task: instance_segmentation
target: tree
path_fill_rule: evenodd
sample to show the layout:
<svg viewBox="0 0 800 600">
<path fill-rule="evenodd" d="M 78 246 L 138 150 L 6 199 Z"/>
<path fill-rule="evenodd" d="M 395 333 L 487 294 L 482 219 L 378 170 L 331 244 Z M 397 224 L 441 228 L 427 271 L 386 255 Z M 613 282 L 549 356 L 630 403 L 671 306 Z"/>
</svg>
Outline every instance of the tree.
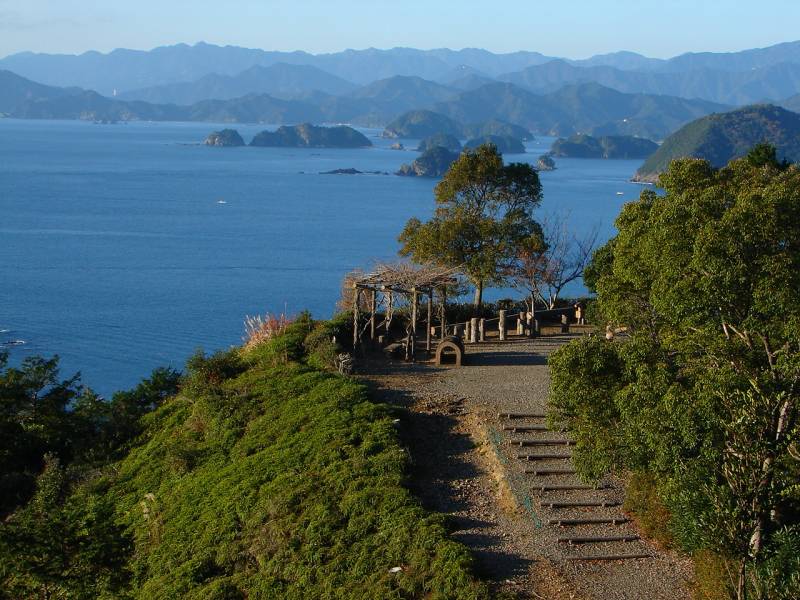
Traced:
<svg viewBox="0 0 800 600">
<path fill-rule="evenodd" d="M 535 235 L 519 246 L 517 256 L 510 270 L 510 279 L 514 287 L 524 290 L 530 297 L 532 312 L 537 299 L 551 309 L 555 307 L 562 290 L 569 284 L 582 276 L 585 268 L 590 259 L 597 239 L 598 231 L 596 227 L 580 238 L 568 230 L 565 218 L 554 215 L 542 221 L 542 236 Z"/>
<path fill-rule="evenodd" d="M 800 169 L 750 156 L 715 171 L 705 160 L 675 160 L 660 180 L 664 196 L 647 189 L 637 202 L 626 205 L 616 222 L 618 235 L 595 253 L 586 281 L 597 293 L 597 313 L 610 324 L 627 326 L 629 337 L 612 343 L 597 339 L 566 347 L 551 358 L 553 381 L 551 398 L 558 420 L 574 430 L 577 441 L 578 468 L 586 477 L 596 477 L 611 468 L 650 472 L 658 482 L 661 499 L 671 512 L 671 529 L 684 549 L 710 548 L 739 566 L 732 590 L 739 599 L 769 588 L 769 598 L 797 598 L 799 577 L 783 578 L 792 584 L 779 586 L 769 577 L 782 576 L 774 566 L 784 549 L 797 545 L 800 508 L 797 397 L 800 381 Z"/>
<path fill-rule="evenodd" d="M 484 286 L 502 282 L 521 244 L 540 233 L 540 228 L 533 217 L 533 210 L 541 203 L 541 184 L 536 170 L 528 164 L 516 163 L 505 165 L 495 145 L 485 144 L 473 150 L 466 150 L 450 168 L 435 190 L 436 210 L 430 221 L 424 223 L 415 217 L 409 220 L 399 238 L 401 245 L 400 253 L 420 263 L 432 263 L 448 267 L 461 268 L 475 287 L 475 308 L 480 308 Z"/>
</svg>

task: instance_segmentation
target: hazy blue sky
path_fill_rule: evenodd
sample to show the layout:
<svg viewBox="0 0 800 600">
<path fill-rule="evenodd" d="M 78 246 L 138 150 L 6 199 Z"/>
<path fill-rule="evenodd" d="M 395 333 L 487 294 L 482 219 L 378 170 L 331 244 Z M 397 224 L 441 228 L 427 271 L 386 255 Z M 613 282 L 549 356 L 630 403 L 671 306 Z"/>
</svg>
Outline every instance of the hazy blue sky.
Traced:
<svg viewBox="0 0 800 600">
<path fill-rule="evenodd" d="M 74 53 L 92 49 L 107 51 L 117 47 L 147 49 L 160 45 L 199 41 L 280 50 L 335 51 L 351 48 L 407 46 L 421 48 L 450 47 L 481 47 L 501 52 L 523 49 L 574 58 L 623 49 L 663 58 L 687 51 L 723 51 L 759 47 L 800 38 L 800 1 L 796 0 L 616 0 L 508 0 L 495 2 L 471 0 L 441 2 L 408 0 L 166 0 L 0 0 L 0 56 L 24 50 Z"/>
</svg>

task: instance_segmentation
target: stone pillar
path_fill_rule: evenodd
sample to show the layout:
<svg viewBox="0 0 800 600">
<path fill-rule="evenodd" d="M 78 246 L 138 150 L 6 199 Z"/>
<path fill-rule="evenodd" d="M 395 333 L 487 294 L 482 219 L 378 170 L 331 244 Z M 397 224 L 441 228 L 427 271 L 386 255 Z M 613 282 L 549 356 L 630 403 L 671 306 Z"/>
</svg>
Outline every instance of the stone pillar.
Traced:
<svg viewBox="0 0 800 600">
<path fill-rule="evenodd" d="M 470 325 L 470 339 L 471 343 L 477 343 L 478 339 L 478 318 L 472 318 Z"/>
<path fill-rule="evenodd" d="M 481 318 L 479 322 L 479 341 L 484 343 L 485 339 L 485 319 Z"/>
<path fill-rule="evenodd" d="M 498 323 L 499 333 L 499 337 L 500 341 L 505 341 L 506 337 L 506 310 L 499 310 L 499 319 Z"/>
</svg>

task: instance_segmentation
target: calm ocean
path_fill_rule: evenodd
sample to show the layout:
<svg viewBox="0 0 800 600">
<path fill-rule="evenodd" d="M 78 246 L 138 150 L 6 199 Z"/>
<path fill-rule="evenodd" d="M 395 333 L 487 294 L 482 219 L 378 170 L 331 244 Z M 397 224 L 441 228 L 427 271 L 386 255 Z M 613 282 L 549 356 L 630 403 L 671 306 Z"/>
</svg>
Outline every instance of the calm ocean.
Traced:
<svg viewBox="0 0 800 600">
<path fill-rule="evenodd" d="M 332 314 L 343 274 L 355 267 L 368 267 L 375 260 L 391 260 L 397 253 L 397 235 L 409 216 L 428 217 L 432 211 L 434 181 L 381 175 L 319 175 L 320 171 L 353 167 L 362 171 L 393 171 L 416 156 L 416 152 L 389 150 L 392 141 L 376 138 L 377 130 L 362 130 L 376 145 L 370 150 L 322 150 L 249 148 L 211 148 L 198 145 L 208 132 L 223 126 L 193 123 L 96 125 L 82 122 L 0 120 L 0 347 L 9 351 L 14 362 L 33 354 L 60 355 L 63 376 L 81 370 L 84 383 L 104 395 L 133 385 L 155 367 L 167 364 L 179 368 L 195 349 L 217 350 L 241 342 L 244 314 L 310 311 L 321 318 Z M 560 159 L 557 171 L 542 174 L 545 198 L 541 212 L 567 212 L 573 227 L 581 232 L 599 223 L 602 241 L 613 234 L 613 221 L 623 203 L 637 197 L 640 187 L 626 182 L 641 162 Z M 552 138 L 538 138 L 524 155 L 508 155 L 507 160 L 532 161 L 549 148 Z M 236 126 L 247 141 L 265 126 Z M 413 150 L 416 142 L 403 140 Z"/>
</svg>

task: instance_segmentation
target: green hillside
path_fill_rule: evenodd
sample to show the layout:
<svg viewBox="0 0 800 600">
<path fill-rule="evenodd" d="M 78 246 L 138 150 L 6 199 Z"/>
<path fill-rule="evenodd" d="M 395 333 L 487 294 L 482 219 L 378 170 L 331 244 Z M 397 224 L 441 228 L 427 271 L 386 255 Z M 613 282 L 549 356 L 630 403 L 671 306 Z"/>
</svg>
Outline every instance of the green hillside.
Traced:
<svg viewBox="0 0 800 600">
<path fill-rule="evenodd" d="M 641 166 L 636 175 L 636 179 L 644 181 L 655 181 L 660 173 L 666 170 L 672 160 L 683 157 L 692 157 L 708 160 L 714 168 L 722 167 L 732 159 L 744 156 L 753 146 L 765 142 L 776 147 L 779 159 L 794 162 L 800 160 L 800 115 L 772 105 L 754 105 L 726 113 L 714 114 L 693 121 L 666 139 L 659 149 Z"/>
<path fill-rule="evenodd" d="M 0 523 L 0 587 L 9 597 L 173 599 L 384 598 L 469 599 L 488 598 L 487 590 L 471 575 L 471 558 L 466 548 L 450 540 L 444 519 L 423 509 L 404 486 L 409 459 L 399 442 L 392 408 L 371 401 L 364 386 L 353 380 L 318 368 L 336 353 L 330 337 L 346 335 L 335 323 L 316 323 L 301 317 L 283 335 L 249 349 L 191 358 L 179 393 L 145 416 L 143 433 L 123 459 L 99 471 L 100 476 L 75 478 L 63 503 L 53 491 L 76 469 L 75 465 L 54 479 L 52 468 L 39 478 L 39 490 L 29 504 Z"/>
</svg>

